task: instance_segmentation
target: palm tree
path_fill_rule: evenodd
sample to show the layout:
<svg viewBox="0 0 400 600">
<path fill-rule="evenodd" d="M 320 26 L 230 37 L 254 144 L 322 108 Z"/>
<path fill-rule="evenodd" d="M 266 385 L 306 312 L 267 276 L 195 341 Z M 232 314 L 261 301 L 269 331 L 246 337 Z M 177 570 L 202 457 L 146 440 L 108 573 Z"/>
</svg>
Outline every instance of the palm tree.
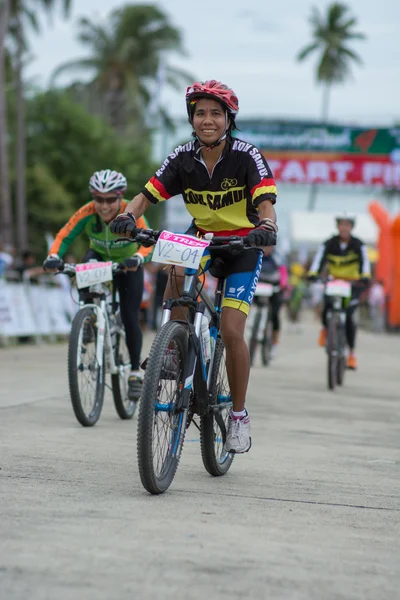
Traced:
<svg viewBox="0 0 400 600">
<path fill-rule="evenodd" d="M 346 5 L 339 3 L 333 3 L 328 8 L 325 19 L 317 7 L 313 7 L 309 21 L 311 25 L 313 41 L 300 51 L 297 56 L 297 61 L 302 61 L 315 52 L 319 52 L 319 58 L 316 75 L 318 81 L 324 85 L 322 103 L 322 122 L 326 123 L 328 117 L 329 101 L 331 86 L 336 83 L 343 83 L 350 75 L 349 63 L 353 61 L 362 64 L 360 57 L 347 46 L 348 42 L 365 39 L 365 35 L 354 31 L 354 27 L 357 23 L 356 18 L 348 16 L 349 9 Z M 314 182 L 311 186 L 308 208 L 313 211 L 316 203 L 318 186 Z"/>
<path fill-rule="evenodd" d="M 0 217 L 0 229 L 1 241 L 12 243 L 13 241 L 11 203 L 9 186 L 7 136 L 7 124 L 6 95 L 5 91 L 6 85 L 6 54 L 5 41 L 8 29 L 9 15 L 9 0 L 0 0 Z"/>
<path fill-rule="evenodd" d="M 313 41 L 301 50 L 297 56 L 297 60 L 302 61 L 315 52 L 319 53 L 318 65 L 316 74 L 317 80 L 324 85 L 322 108 L 322 119 L 325 123 L 328 117 L 329 99 L 330 91 L 332 84 L 344 82 L 350 75 L 350 62 L 362 63 L 361 59 L 354 51 L 349 48 L 348 43 L 354 40 L 362 40 L 366 37 L 363 33 L 355 32 L 354 28 L 357 23 L 357 19 L 349 15 L 349 9 L 346 5 L 339 3 L 333 3 L 328 8 L 326 18 L 322 15 L 317 7 L 313 7 L 309 21 L 311 25 Z"/>
<path fill-rule="evenodd" d="M 60 66 L 53 75 L 53 82 L 62 73 L 76 71 L 87 71 L 93 75 L 88 84 L 76 83 L 72 86 L 75 92 L 79 91 L 93 111 L 105 116 L 115 130 L 121 133 L 127 133 L 127 126 L 132 125 L 136 134 L 143 133 L 144 109 L 150 102 L 152 91 L 160 63 L 168 52 L 177 52 L 183 54 L 181 35 L 178 29 L 173 26 L 160 8 L 150 5 L 127 5 L 119 9 L 113 10 L 103 25 L 84 18 L 80 19 L 78 39 L 90 50 L 90 55 L 86 58 L 66 63 Z M 193 78 L 184 71 L 165 65 L 166 83 L 179 89 L 182 84 L 189 82 Z"/>
<path fill-rule="evenodd" d="M 23 76 L 23 60 L 27 48 L 25 31 L 27 24 L 38 33 L 39 32 L 38 9 L 42 8 L 51 18 L 51 12 L 58 3 L 58 0 L 11 0 L 9 30 L 15 45 L 14 70 L 16 93 L 16 200 L 17 216 L 17 238 L 19 250 L 26 248 L 28 243 L 27 220 L 26 193 L 26 137 L 25 106 Z M 60 0 L 65 16 L 69 12 L 71 5 L 71 0 Z"/>
</svg>

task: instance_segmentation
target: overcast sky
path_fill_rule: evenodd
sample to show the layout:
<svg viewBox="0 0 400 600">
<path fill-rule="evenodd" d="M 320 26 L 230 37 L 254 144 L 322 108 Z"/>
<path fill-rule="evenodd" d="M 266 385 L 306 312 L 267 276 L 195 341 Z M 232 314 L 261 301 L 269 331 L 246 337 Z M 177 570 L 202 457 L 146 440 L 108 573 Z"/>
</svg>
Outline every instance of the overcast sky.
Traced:
<svg viewBox="0 0 400 600">
<path fill-rule="evenodd" d="M 190 71 L 199 80 L 214 78 L 229 84 L 239 96 L 241 116 L 318 118 L 321 111 L 321 88 L 315 84 L 315 58 L 299 64 L 295 60 L 295 53 L 310 41 L 310 27 L 307 21 L 312 4 L 317 4 L 323 11 L 329 3 L 325 1 L 287 0 L 274 1 L 266 0 L 165 0 L 156 3 L 169 15 L 173 24 L 182 30 L 187 57 L 170 54 L 167 62 Z M 367 40 L 354 42 L 353 47 L 363 59 L 364 67 L 353 66 L 353 78 L 343 85 L 333 87 L 330 112 L 332 120 L 355 124 L 389 126 L 400 119 L 400 0 L 352 0 L 346 3 L 358 20 L 358 29 L 367 35 Z M 27 70 L 28 77 L 44 87 L 53 69 L 63 62 L 85 56 L 87 51 L 76 39 L 76 21 L 79 16 L 105 20 L 110 11 L 126 3 L 115 0 L 72 0 L 73 8 L 72 16 L 69 20 L 56 16 L 51 26 L 44 20 L 41 36 L 31 35 L 31 50 L 33 59 Z M 163 91 L 163 101 L 169 105 L 170 114 L 185 117 L 184 90 L 180 94 Z"/>
</svg>

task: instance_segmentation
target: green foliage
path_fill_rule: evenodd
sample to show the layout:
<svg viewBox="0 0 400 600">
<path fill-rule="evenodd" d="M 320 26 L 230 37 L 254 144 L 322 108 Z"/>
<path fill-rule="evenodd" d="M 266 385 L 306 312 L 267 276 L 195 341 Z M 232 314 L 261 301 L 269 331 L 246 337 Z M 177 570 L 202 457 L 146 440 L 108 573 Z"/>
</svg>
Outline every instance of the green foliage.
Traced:
<svg viewBox="0 0 400 600">
<path fill-rule="evenodd" d="M 315 52 L 319 53 L 318 65 L 316 74 L 318 81 L 330 84 L 343 82 L 350 75 L 350 61 L 361 63 L 360 57 L 347 46 L 348 42 L 365 39 L 365 34 L 353 31 L 357 22 L 356 18 L 349 16 L 349 9 L 346 5 L 339 3 L 333 3 L 328 8 L 325 18 L 317 7 L 313 7 L 309 21 L 311 25 L 313 41 L 298 53 L 297 58 L 300 62 Z"/>
<path fill-rule="evenodd" d="M 109 168 L 121 171 L 126 175 L 129 184 L 127 199 L 137 194 L 153 172 L 153 166 L 149 158 L 149 144 L 144 141 L 138 143 L 124 142 L 100 119 L 91 115 L 81 106 L 74 103 L 67 93 L 54 90 L 39 94 L 28 101 L 27 159 L 29 175 L 27 185 L 27 195 L 30 233 L 32 244 L 37 248 L 38 240 L 47 231 L 53 234 L 67 221 L 71 214 L 90 199 L 88 181 L 94 171 Z"/>
<path fill-rule="evenodd" d="M 179 90 L 193 80 L 192 76 L 182 70 L 170 67 L 165 64 L 165 54 L 171 52 L 183 54 L 181 35 L 179 30 L 172 25 L 164 12 L 158 7 L 151 5 L 127 5 L 111 12 L 103 25 L 84 17 L 79 22 L 78 40 L 89 50 L 89 57 L 68 62 L 60 66 L 53 75 L 55 79 L 63 72 L 88 72 L 94 74 L 89 83 L 75 82 L 71 87 L 77 98 L 87 106 L 91 112 L 101 115 L 120 133 L 132 132 L 143 134 L 146 128 L 145 124 L 152 126 L 151 120 L 155 115 L 145 115 L 146 109 L 152 98 L 161 61 L 163 65 L 165 83 Z M 166 124 L 171 122 L 164 108 L 164 114 L 160 116 Z"/>
<path fill-rule="evenodd" d="M 10 0 L 10 17 L 8 25 L 8 30 L 11 40 L 17 44 L 22 43 L 24 52 L 28 49 L 27 38 L 27 29 L 33 30 L 37 35 L 40 31 L 40 23 L 41 9 L 50 20 L 52 16 L 52 12 L 56 5 L 60 5 L 65 16 L 68 16 L 71 8 L 72 0 Z M 21 27 L 21 32 L 17 32 L 19 27 Z M 22 38 L 20 36 L 22 31 Z"/>
<path fill-rule="evenodd" d="M 60 183 L 45 164 L 38 162 L 27 170 L 27 186 L 30 200 L 29 207 L 29 229 L 30 245 L 41 255 L 45 255 L 47 248 L 44 233 L 56 232 L 61 222 L 66 222 L 74 211 L 74 197 Z"/>
</svg>

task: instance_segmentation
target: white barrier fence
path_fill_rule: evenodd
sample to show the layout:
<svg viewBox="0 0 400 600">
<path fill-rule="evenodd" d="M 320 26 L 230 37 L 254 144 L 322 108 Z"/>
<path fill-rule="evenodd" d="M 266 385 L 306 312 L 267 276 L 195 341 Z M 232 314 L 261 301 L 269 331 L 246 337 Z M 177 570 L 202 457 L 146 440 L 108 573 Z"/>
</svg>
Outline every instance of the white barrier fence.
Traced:
<svg viewBox="0 0 400 600">
<path fill-rule="evenodd" d="M 12 337 L 35 336 L 38 340 L 43 336 L 53 337 L 57 335 L 69 335 L 72 320 L 78 308 L 78 297 L 76 289 L 70 287 L 69 282 L 62 282 L 61 285 L 54 286 L 45 278 L 41 278 L 39 284 L 34 284 L 27 280 L 22 283 L 9 282 L 0 278 L 0 338 L 3 342 Z"/>
</svg>

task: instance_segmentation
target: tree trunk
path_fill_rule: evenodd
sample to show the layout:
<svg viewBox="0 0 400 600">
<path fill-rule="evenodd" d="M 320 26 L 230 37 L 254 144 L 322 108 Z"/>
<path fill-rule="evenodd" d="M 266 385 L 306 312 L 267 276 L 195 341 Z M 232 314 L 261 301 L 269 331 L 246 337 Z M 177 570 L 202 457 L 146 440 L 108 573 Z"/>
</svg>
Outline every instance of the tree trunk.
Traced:
<svg viewBox="0 0 400 600">
<path fill-rule="evenodd" d="M 17 36 L 16 63 L 16 74 L 17 114 L 16 164 L 16 199 L 17 221 L 17 242 L 19 251 L 22 252 L 28 248 L 27 217 L 26 194 L 26 147 L 25 114 L 25 103 L 23 81 L 23 59 L 24 47 L 22 26 L 20 13 L 16 16 Z"/>
<path fill-rule="evenodd" d="M 0 221 L 0 233 L 1 237 L 0 241 L 13 244 L 12 218 L 11 201 L 9 184 L 8 161 L 7 119 L 7 112 L 5 86 L 6 82 L 5 65 L 5 39 L 7 34 L 9 18 L 9 0 L 0 0 L 0 212 L 1 216 Z"/>
<path fill-rule="evenodd" d="M 329 111 L 330 89 L 330 84 L 325 82 L 323 90 L 322 105 L 322 113 L 321 115 L 323 124 L 327 124 L 328 117 Z"/>
<path fill-rule="evenodd" d="M 321 120 L 323 125 L 327 125 L 328 116 L 329 110 L 330 88 L 330 83 L 325 83 L 323 88 L 322 105 Z M 312 212 L 315 208 L 317 202 L 318 190 L 318 183 L 312 183 L 310 189 L 310 193 L 308 203 L 308 210 Z"/>
</svg>

